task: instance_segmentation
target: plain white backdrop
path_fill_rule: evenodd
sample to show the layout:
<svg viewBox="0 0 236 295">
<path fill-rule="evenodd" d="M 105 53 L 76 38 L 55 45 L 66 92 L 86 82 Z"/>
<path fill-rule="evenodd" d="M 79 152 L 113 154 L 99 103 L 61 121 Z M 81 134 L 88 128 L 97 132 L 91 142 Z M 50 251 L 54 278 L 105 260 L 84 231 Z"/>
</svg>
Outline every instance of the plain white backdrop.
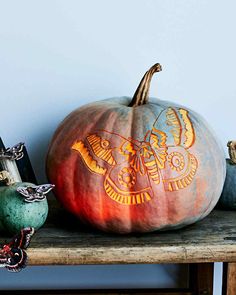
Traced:
<svg viewBox="0 0 236 295">
<path fill-rule="evenodd" d="M 213 0 L 118 0 L 114 1 L 104 0 L 83 0 L 0 1 L 0 135 L 8 147 L 22 140 L 26 143 L 38 179 L 42 182 L 46 180 L 44 172 L 44 161 L 48 143 L 58 123 L 71 111 L 79 106 L 92 101 L 115 96 L 132 95 L 143 73 L 155 62 L 161 62 L 164 71 L 154 78 L 151 87 L 151 95 L 185 105 L 202 114 L 213 128 L 226 151 L 226 142 L 230 139 L 235 139 L 235 101 L 236 94 L 235 71 L 236 65 L 235 18 L 236 4 L 234 0 L 221 1 Z M 128 284 L 127 279 L 127 270 L 130 274 L 130 280 L 141 282 L 145 286 L 171 286 L 178 285 L 182 270 L 177 266 L 138 266 L 130 271 L 126 268 L 116 267 L 104 269 L 69 270 L 64 268 L 44 269 L 41 276 L 34 281 L 35 286 L 47 286 L 54 283 L 65 274 L 64 286 L 83 286 L 92 282 L 94 286 Z M 0 273 L 0 288 L 16 287 L 26 281 L 27 276 L 37 274 L 37 269 L 29 268 L 18 276 L 8 274 L 2 269 Z M 216 271 L 215 295 L 221 294 L 219 282 L 221 265 L 219 264 Z M 97 272 L 102 273 L 99 283 L 93 278 Z M 50 273 L 59 274 L 53 278 Z M 71 283 L 72 277 L 76 283 Z"/>
</svg>

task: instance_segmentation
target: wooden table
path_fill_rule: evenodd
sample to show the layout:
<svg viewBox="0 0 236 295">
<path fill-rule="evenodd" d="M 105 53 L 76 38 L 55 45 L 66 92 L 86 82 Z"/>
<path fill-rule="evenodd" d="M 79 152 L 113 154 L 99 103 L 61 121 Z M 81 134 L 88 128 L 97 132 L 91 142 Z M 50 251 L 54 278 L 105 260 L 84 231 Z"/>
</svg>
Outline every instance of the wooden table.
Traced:
<svg viewBox="0 0 236 295">
<path fill-rule="evenodd" d="M 236 211 L 225 211 L 215 210 L 207 217 L 203 220 L 195 224 L 180 230 L 165 232 L 158 232 L 146 234 L 118 235 L 103 233 L 82 225 L 77 219 L 67 213 L 54 202 L 52 202 L 50 208 L 51 208 L 48 220 L 44 227 L 39 230 L 32 239 L 31 245 L 27 251 L 30 265 L 61 265 L 116 264 L 149 264 L 172 263 L 189 263 L 190 267 L 189 284 L 189 288 L 175 290 L 171 289 L 167 290 L 161 289 L 149 290 L 102 290 L 92 291 L 84 290 L 68 291 L 64 290 L 60 292 L 56 291 L 50 294 L 88 294 L 154 294 L 191 295 L 195 294 L 208 295 L 213 294 L 213 270 L 214 266 L 213 262 L 224 262 L 223 273 L 223 294 L 232 295 L 236 295 Z M 48 292 L 39 291 L 32 293 L 32 290 L 29 294 L 49 294 Z M 11 294 L 20 294 L 15 291 Z M 22 294 L 27 294 L 25 290 Z"/>
</svg>

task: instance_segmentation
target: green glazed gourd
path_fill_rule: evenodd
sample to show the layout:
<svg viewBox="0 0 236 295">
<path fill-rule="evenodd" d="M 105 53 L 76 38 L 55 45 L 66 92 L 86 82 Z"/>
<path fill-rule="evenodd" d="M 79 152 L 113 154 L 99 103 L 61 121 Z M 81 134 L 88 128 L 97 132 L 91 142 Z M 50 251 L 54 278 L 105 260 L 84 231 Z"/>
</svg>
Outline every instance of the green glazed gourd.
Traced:
<svg viewBox="0 0 236 295">
<path fill-rule="evenodd" d="M 218 207 L 225 209 L 234 210 L 236 210 L 236 141 L 229 141 L 227 145 L 228 147 L 230 159 L 226 159 L 226 169 L 227 169 L 226 173 L 226 177 L 223 190 L 219 201 Z"/>
<path fill-rule="evenodd" d="M 34 185 L 30 183 L 23 183 L 19 182 L 8 186 L 0 186 L 0 231 L 5 230 L 11 233 L 15 234 L 23 228 L 28 227 L 32 227 L 36 229 L 36 230 L 42 226 L 46 220 L 48 213 L 48 204 L 46 198 L 39 202 L 25 202 L 24 198 L 16 189 L 19 187 L 25 187 Z"/>
</svg>

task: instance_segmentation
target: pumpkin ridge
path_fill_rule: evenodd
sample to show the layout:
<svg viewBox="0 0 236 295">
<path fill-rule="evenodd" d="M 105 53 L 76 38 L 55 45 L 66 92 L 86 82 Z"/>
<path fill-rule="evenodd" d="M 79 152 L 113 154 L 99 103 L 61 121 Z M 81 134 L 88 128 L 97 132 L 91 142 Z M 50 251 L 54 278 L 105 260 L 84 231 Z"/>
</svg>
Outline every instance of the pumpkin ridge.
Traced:
<svg viewBox="0 0 236 295">
<path fill-rule="evenodd" d="M 124 233 L 135 231 L 145 232 L 160 229 L 167 229 L 184 226 L 201 219 L 212 210 L 222 189 L 225 176 L 225 165 L 223 150 L 204 120 L 199 115 L 188 109 L 174 103 L 152 99 L 148 103 L 148 92 L 152 75 L 156 71 L 155 66 L 145 74 L 138 87 L 137 100 L 126 98 L 112 98 L 82 107 L 68 116 L 59 127 L 54 136 L 48 152 L 47 163 L 48 175 L 56 186 L 56 195 L 70 211 L 83 220 L 103 230 Z M 97 162 L 104 170 L 104 174 L 91 173 L 89 166 Z M 80 153 L 71 148 L 76 142 L 80 142 L 79 147 Z M 145 188 L 151 188 L 145 196 Z M 83 158 L 87 156 L 87 164 Z"/>
</svg>

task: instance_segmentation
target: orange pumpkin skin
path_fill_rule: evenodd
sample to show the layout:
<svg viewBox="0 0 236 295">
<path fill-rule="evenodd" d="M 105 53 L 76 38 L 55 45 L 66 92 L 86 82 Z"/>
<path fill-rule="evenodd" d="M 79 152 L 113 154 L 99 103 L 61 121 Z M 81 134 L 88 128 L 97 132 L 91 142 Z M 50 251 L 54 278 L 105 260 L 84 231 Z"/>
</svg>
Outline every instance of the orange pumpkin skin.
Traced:
<svg viewBox="0 0 236 295">
<path fill-rule="evenodd" d="M 80 107 L 65 118 L 56 131 L 50 145 L 47 160 L 47 172 L 50 182 L 55 184 L 55 194 L 64 207 L 84 221 L 102 230 L 117 233 L 146 232 L 162 229 L 179 228 L 202 219 L 213 209 L 218 200 L 221 193 L 225 177 L 225 163 L 223 150 L 202 118 L 195 113 L 183 107 L 164 101 L 153 99 L 143 105 L 130 107 L 131 98 L 125 97 L 104 100 Z"/>
</svg>

